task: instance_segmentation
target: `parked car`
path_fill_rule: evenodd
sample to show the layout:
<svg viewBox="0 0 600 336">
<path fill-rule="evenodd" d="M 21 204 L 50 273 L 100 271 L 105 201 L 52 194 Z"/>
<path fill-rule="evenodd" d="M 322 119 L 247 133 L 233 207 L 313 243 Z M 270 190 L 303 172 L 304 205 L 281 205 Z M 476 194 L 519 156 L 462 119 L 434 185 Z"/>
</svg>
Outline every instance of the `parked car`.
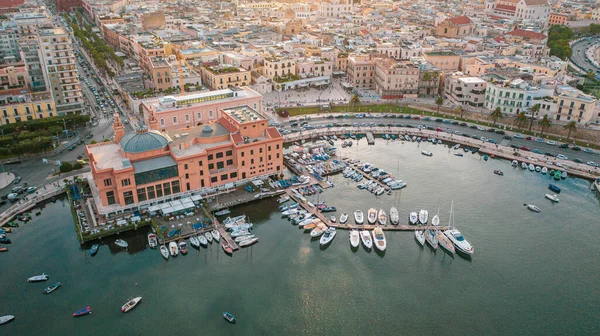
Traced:
<svg viewBox="0 0 600 336">
<path fill-rule="evenodd" d="M 525 146 L 521 146 L 520 149 L 523 150 L 527 151 L 531 151 L 531 149 L 530 148 Z"/>
<path fill-rule="evenodd" d="M 556 142 L 551 140 L 547 140 L 546 143 L 550 145 L 556 145 L 557 143 Z"/>
<path fill-rule="evenodd" d="M 572 148 L 571 146 L 571 149 L 577 151 L 581 151 L 581 148 L 577 146 L 573 146 Z"/>
<path fill-rule="evenodd" d="M 568 160 L 568 157 L 562 154 L 559 154 L 555 157 L 562 160 Z"/>
<path fill-rule="evenodd" d="M 566 143 L 562 143 L 564 144 L 560 144 L 559 147 L 562 148 L 569 148 L 568 144 Z"/>
<path fill-rule="evenodd" d="M 533 149 L 532 152 L 539 154 L 543 154 L 543 152 L 537 149 Z"/>
<path fill-rule="evenodd" d="M 583 161 L 581 159 L 577 158 L 573 159 L 574 162 L 579 163 L 583 163 Z"/>
<path fill-rule="evenodd" d="M 545 142 L 544 141 L 544 139 L 542 138 L 536 138 L 535 141 L 541 143 Z"/>
<path fill-rule="evenodd" d="M 496 134 L 504 135 L 505 133 L 505 131 L 503 130 L 496 130 L 496 132 L 495 130 Z"/>
<path fill-rule="evenodd" d="M 588 161 L 586 164 L 590 166 L 597 167 L 599 167 L 599 165 L 592 161 Z"/>
<path fill-rule="evenodd" d="M 522 134 L 516 133 L 518 134 L 514 134 L 513 137 L 521 139 L 525 138 L 524 137 Z"/>
<path fill-rule="evenodd" d="M 530 141 L 533 140 L 531 139 L 533 138 L 529 136 L 524 139 Z"/>
<path fill-rule="evenodd" d="M 487 141 L 491 143 L 496 144 L 497 143 L 495 139 L 488 139 Z"/>
<path fill-rule="evenodd" d="M 582 150 L 585 152 L 590 153 L 594 153 L 594 151 L 593 150 L 589 148 L 586 148 Z"/>
</svg>

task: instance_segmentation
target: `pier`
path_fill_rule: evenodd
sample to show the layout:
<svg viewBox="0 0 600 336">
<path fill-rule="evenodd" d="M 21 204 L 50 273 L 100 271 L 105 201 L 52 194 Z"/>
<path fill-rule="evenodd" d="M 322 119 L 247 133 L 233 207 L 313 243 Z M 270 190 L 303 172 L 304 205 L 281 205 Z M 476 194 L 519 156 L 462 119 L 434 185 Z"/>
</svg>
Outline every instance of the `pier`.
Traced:
<svg viewBox="0 0 600 336">
<path fill-rule="evenodd" d="M 406 231 L 429 230 L 439 230 L 444 231 L 449 229 L 451 227 L 443 226 L 431 226 L 409 225 L 397 225 L 389 224 L 384 226 L 380 225 L 362 224 L 363 225 L 355 224 L 348 224 L 332 223 L 328 225 L 337 229 L 352 230 L 354 229 L 359 230 L 372 230 L 378 227 L 385 231 Z"/>
<path fill-rule="evenodd" d="M 351 164 L 350 165 L 349 160 L 350 159 L 346 158 L 342 160 L 347 163 L 353 170 L 361 174 L 365 178 L 371 180 L 375 182 L 380 186 L 383 187 L 386 192 L 390 190 L 390 187 L 386 185 L 377 179 L 374 178 L 369 174 L 359 169 L 358 169 Z"/>
<path fill-rule="evenodd" d="M 223 239 L 232 247 L 233 251 L 237 251 L 240 247 L 238 245 L 230 236 L 226 231 L 224 227 L 221 224 L 216 218 L 213 218 L 213 223 L 214 223 L 217 230 L 220 234 L 222 239 Z"/>
<path fill-rule="evenodd" d="M 366 132 L 366 136 L 368 145 L 374 145 L 375 143 L 374 136 L 372 132 Z"/>
<path fill-rule="evenodd" d="M 0 214 L 0 227 L 4 226 L 16 216 L 35 207 L 37 204 L 62 194 L 66 192 L 66 185 L 62 182 L 55 182 L 59 185 L 49 184 L 42 187 L 34 194 L 30 194 L 25 197 L 10 207 Z"/>
</svg>

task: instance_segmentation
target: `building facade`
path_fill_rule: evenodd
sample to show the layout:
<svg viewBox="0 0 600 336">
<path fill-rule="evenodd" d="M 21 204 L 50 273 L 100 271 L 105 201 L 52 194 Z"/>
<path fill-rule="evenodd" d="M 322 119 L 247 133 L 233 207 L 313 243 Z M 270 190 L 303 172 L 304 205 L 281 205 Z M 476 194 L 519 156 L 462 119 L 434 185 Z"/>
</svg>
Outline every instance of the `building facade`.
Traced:
<svg viewBox="0 0 600 336">
<path fill-rule="evenodd" d="M 437 36 L 451 38 L 459 38 L 471 35 L 473 31 L 474 24 L 469 17 L 465 16 L 460 16 L 447 19 L 442 22 L 437 26 L 436 31 Z"/>
<path fill-rule="evenodd" d="M 486 88 L 487 82 L 477 77 L 467 77 L 460 75 L 451 75 L 445 77 L 444 92 L 444 98 L 450 101 L 456 105 L 467 105 L 475 107 L 480 107 L 484 105 Z"/>
<path fill-rule="evenodd" d="M 568 122 L 575 121 L 580 124 L 590 123 L 596 121 L 595 108 L 597 99 L 578 90 L 570 86 L 559 86 L 557 89 L 557 97 L 556 95 L 557 105 L 556 120 Z"/>
<path fill-rule="evenodd" d="M 201 68 L 201 76 L 203 84 L 213 90 L 218 90 L 233 87 L 240 87 L 250 85 L 251 81 L 251 75 L 250 71 L 243 68 L 226 64 L 221 65 L 211 66 L 205 66 Z"/>
<path fill-rule="evenodd" d="M 416 98 L 418 93 L 419 79 L 419 68 L 409 61 L 397 61 L 390 58 L 378 59 L 375 63 L 375 88 L 378 95 L 385 99 Z"/>
<path fill-rule="evenodd" d="M 281 58 L 274 57 L 270 58 L 265 58 L 264 63 L 263 71 L 263 75 L 271 79 L 292 75 L 296 75 L 296 69 L 295 60 L 290 58 Z"/>
<path fill-rule="evenodd" d="M 520 79 L 516 79 L 512 81 L 488 82 L 486 86 L 485 101 L 485 106 L 488 110 L 492 111 L 499 107 L 503 113 L 513 115 L 528 111 L 532 106 L 536 104 L 535 99 L 553 95 L 553 89 L 549 88 L 544 88 L 532 86 Z"/>
<path fill-rule="evenodd" d="M 354 88 L 362 89 L 375 89 L 375 60 L 369 55 L 352 55 L 348 57 L 347 67 L 348 81 Z"/>
</svg>

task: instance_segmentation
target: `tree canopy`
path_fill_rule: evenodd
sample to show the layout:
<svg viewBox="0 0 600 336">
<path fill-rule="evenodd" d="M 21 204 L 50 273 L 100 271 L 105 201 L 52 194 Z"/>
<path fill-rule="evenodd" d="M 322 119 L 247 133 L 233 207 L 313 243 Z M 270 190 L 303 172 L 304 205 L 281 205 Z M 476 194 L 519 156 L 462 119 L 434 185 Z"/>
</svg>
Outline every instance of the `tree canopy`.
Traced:
<svg viewBox="0 0 600 336">
<path fill-rule="evenodd" d="M 553 25 L 549 30 L 548 41 L 548 46 L 550 49 L 550 55 L 556 56 L 564 60 L 571 57 L 572 51 L 569 42 L 575 35 L 575 32 L 570 28 L 566 26 Z"/>
</svg>

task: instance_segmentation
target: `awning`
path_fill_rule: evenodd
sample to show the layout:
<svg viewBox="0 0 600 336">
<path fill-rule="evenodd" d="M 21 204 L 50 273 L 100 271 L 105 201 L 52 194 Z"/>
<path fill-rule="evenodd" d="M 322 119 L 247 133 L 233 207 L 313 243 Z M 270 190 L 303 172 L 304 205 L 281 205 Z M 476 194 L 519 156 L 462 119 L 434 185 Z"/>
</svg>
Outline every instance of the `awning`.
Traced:
<svg viewBox="0 0 600 336">
<path fill-rule="evenodd" d="M 263 181 L 259 180 L 256 180 L 252 181 L 253 185 L 259 187 L 263 185 L 264 184 Z"/>
<path fill-rule="evenodd" d="M 198 195 L 194 195 L 190 197 L 192 200 L 193 201 L 201 201 L 203 199 L 202 196 Z"/>
</svg>

